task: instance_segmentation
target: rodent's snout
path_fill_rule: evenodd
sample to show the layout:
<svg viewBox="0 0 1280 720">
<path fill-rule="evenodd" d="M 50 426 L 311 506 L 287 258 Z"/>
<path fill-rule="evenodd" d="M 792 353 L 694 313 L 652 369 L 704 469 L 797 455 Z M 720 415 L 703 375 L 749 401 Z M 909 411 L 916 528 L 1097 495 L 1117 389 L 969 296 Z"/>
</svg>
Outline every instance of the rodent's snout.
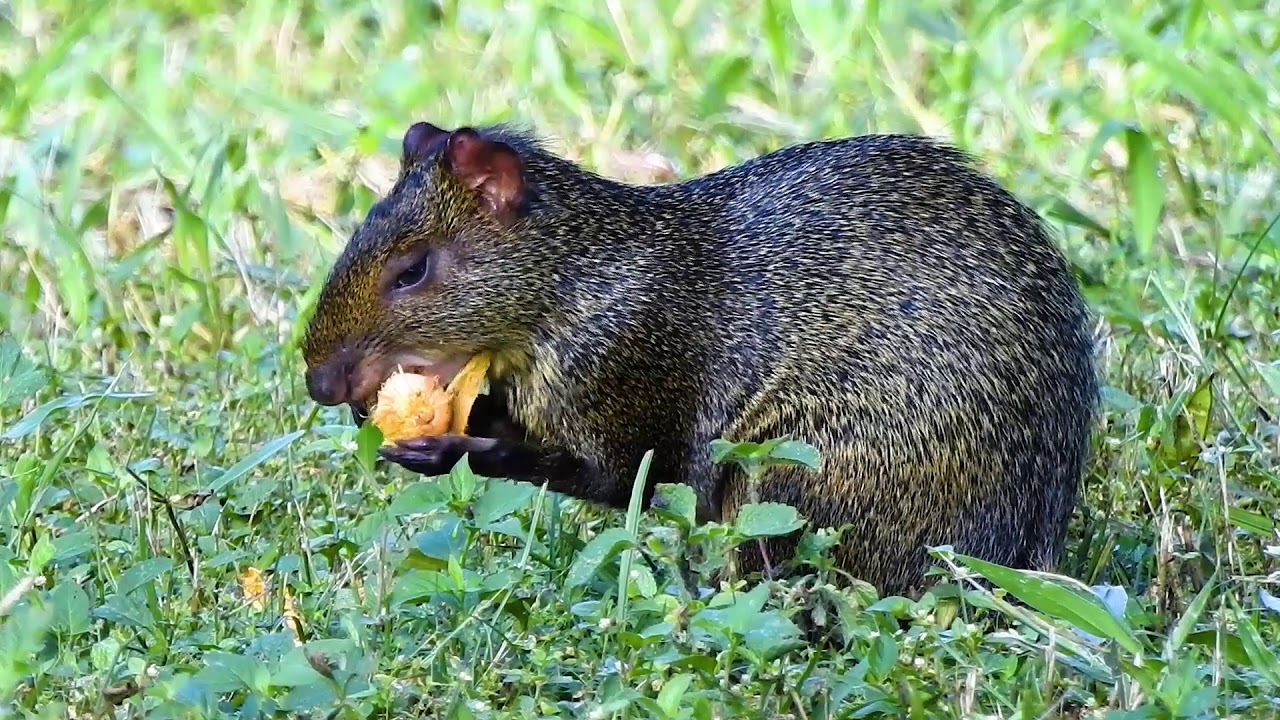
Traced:
<svg viewBox="0 0 1280 720">
<path fill-rule="evenodd" d="M 346 362 L 335 362 L 331 361 L 308 369 L 306 373 L 306 384 L 309 395 L 317 403 L 328 406 L 337 405 L 351 400 L 351 385 Z"/>
<path fill-rule="evenodd" d="M 369 417 L 367 403 L 353 396 L 351 377 L 348 366 L 342 362 L 332 362 L 309 369 L 305 375 L 308 392 L 314 401 L 322 405 L 332 406 L 346 403 L 351 409 L 353 422 L 360 427 Z"/>
</svg>

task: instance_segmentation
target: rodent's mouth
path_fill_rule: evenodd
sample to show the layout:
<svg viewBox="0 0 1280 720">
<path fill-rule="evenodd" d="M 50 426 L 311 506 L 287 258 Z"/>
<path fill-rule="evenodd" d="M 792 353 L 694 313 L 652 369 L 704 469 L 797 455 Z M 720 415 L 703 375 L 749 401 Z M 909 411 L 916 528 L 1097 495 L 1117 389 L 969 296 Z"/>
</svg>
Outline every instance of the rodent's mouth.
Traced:
<svg viewBox="0 0 1280 720">
<path fill-rule="evenodd" d="M 357 426 L 361 426 L 369 419 L 369 408 L 365 403 L 357 401 L 353 401 L 348 404 L 352 412 L 354 422 Z"/>
<path fill-rule="evenodd" d="M 437 377 L 441 385 L 449 384 L 470 359 L 468 355 L 428 357 L 419 353 L 392 353 L 378 358 L 369 358 L 353 371 L 351 381 L 351 399 L 349 403 L 359 425 L 367 418 L 369 409 L 375 403 L 378 391 L 390 376 L 398 371 Z"/>
</svg>

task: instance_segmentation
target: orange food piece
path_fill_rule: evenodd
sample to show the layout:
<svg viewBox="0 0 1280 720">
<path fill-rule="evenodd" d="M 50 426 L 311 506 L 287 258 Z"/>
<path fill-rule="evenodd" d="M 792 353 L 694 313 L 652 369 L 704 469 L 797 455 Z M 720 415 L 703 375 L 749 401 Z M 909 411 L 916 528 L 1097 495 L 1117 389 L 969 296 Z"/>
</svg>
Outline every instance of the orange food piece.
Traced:
<svg viewBox="0 0 1280 720">
<path fill-rule="evenodd" d="M 446 391 L 451 396 L 452 408 L 452 421 L 449 431 L 454 434 L 464 434 L 469 416 L 475 400 L 483 387 L 490 364 L 490 356 L 486 353 L 480 353 L 472 358 L 458 373 L 450 383 Z"/>
<path fill-rule="evenodd" d="M 441 387 L 437 377 L 397 371 L 389 377 L 380 390 L 370 416 L 370 421 L 382 431 L 385 445 L 392 445 L 398 440 L 432 436 L 446 433 L 463 434 L 471 408 L 483 385 L 491 361 L 487 352 L 473 356 L 446 387 Z"/>
<path fill-rule="evenodd" d="M 450 426 L 451 404 L 444 388 L 439 385 L 437 377 L 404 372 L 397 372 L 389 377 L 379 391 L 376 403 L 369 419 L 383 432 L 385 444 L 392 444 L 398 440 L 436 435 L 446 432 Z"/>
</svg>

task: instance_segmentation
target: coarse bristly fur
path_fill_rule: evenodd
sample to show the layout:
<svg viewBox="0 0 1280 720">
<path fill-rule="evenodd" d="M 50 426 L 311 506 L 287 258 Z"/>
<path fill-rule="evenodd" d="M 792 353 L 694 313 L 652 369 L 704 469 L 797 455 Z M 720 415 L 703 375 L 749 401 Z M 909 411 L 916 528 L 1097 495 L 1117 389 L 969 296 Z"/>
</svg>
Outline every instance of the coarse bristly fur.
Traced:
<svg viewBox="0 0 1280 720">
<path fill-rule="evenodd" d="M 549 489 L 618 508 L 625 507 L 641 456 L 655 450 L 648 483 L 685 482 L 696 491 L 700 518 L 729 520 L 749 496 L 744 477 L 735 467 L 712 464 L 711 440 L 760 441 L 786 435 L 812 444 L 821 454 L 821 470 L 793 467 L 771 470 L 759 487 L 759 500 L 791 504 L 816 528 L 851 524 L 837 555 L 843 569 L 889 593 L 913 593 L 925 585 L 926 546 L 950 544 L 958 551 L 1019 568 L 1052 569 L 1058 561 L 1085 467 L 1096 409 L 1097 384 L 1087 312 L 1072 274 L 1039 218 L 952 147 L 915 135 L 875 135 L 794 145 L 701 177 L 668 185 L 632 186 L 603 178 L 553 154 L 524 134 L 499 126 L 475 130 L 484 143 L 518 157 L 515 212 L 505 221 L 483 204 L 485 190 L 455 173 L 445 139 L 405 153 L 399 182 L 369 213 L 334 266 L 308 329 L 305 356 L 313 369 L 344 353 L 346 368 L 403 350 L 463 355 L 491 350 L 497 413 L 510 420 L 508 433 L 491 440 L 445 436 L 388 448 L 385 456 L 417 472 L 442 473 L 465 452 L 478 473 L 549 485 Z M 379 291 L 378 279 L 391 259 L 435 248 L 430 281 L 402 296 Z M 792 555 L 797 537 L 770 539 L 767 560 L 776 565 Z M 743 573 L 763 569 L 757 544 L 748 543 L 737 560 Z M 483 430 L 475 414 L 468 432 Z"/>
</svg>

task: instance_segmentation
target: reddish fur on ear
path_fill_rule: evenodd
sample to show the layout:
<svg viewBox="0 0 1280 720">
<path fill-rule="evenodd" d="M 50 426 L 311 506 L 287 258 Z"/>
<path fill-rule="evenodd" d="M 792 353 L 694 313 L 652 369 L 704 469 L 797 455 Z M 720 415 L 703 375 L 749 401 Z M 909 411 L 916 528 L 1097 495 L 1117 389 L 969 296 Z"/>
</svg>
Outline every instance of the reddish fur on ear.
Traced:
<svg viewBox="0 0 1280 720">
<path fill-rule="evenodd" d="M 494 217 L 505 224 L 514 222 L 522 208 L 525 197 L 523 165 L 517 152 L 505 143 L 483 139 L 473 128 L 461 128 L 450 134 L 443 155 L 446 169 L 466 186 L 479 192 L 483 201 Z"/>
<path fill-rule="evenodd" d="M 402 167 L 406 167 L 425 157 L 436 143 L 448 135 L 448 132 L 427 122 L 416 122 L 408 128 L 404 136 L 402 144 Z"/>
</svg>

